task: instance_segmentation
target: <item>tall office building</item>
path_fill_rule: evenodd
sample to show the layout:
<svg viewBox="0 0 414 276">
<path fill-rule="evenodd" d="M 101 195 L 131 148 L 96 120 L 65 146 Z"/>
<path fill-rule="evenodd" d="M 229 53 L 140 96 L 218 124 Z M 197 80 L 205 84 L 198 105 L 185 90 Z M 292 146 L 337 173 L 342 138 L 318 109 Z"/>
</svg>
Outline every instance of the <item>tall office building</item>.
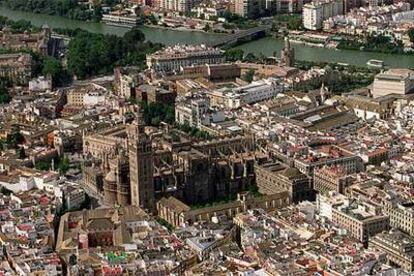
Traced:
<svg viewBox="0 0 414 276">
<path fill-rule="evenodd" d="M 344 14 L 344 7 L 343 0 L 326 0 L 322 1 L 314 1 L 303 6 L 303 24 L 305 29 L 312 30 L 318 30 L 322 28 L 323 21 L 331 17 Z"/>
<path fill-rule="evenodd" d="M 255 18 L 259 16 L 264 12 L 266 5 L 266 1 L 264 0 L 235 0 L 235 13 L 243 17 L 251 18 Z"/>
<path fill-rule="evenodd" d="M 191 9 L 197 5 L 202 1 L 199 0 L 158 0 L 154 1 L 154 6 L 161 9 L 171 11 L 183 12 L 183 13 L 191 11 Z"/>
</svg>

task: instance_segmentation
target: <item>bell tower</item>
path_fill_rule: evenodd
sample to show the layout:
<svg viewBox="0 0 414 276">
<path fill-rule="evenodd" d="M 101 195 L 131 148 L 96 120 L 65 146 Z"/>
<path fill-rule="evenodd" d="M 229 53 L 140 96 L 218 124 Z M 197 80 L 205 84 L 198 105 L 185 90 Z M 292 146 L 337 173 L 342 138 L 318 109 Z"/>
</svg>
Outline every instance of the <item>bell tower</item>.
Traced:
<svg viewBox="0 0 414 276">
<path fill-rule="evenodd" d="M 138 104 L 138 108 L 134 122 L 127 128 L 129 157 L 131 204 L 151 211 L 155 211 L 155 195 L 153 179 L 153 161 L 152 142 L 149 136 L 145 132 L 145 124 L 143 115 L 140 107 Z"/>
</svg>

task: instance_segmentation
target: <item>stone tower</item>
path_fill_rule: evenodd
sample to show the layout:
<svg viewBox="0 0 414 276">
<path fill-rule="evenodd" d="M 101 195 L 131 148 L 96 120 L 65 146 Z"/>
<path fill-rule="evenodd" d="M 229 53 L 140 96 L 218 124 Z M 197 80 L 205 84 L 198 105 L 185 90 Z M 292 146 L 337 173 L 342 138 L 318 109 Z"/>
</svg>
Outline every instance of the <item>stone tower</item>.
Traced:
<svg viewBox="0 0 414 276">
<path fill-rule="evenodd" d="M 281 65 L 292 67 L 294 64 L 294 49 L 291 47 L 290 42 L 288 37 L 286 35 L 285 39 L 285 43 L 284 47 L 281 51 L 281 56 L 280 61 Z"/>
<path fill-rule="evenodd" d="M 128 127 L 128 145 L 129 157 L 130 179 L 131 205 L 142 207 L 150 211 L 154 211 L 155 207 L 155 195 L 153 179 L 153 161 L 152 142 L 149 136 L 144 132 L 145 125 L 143 115 L 138 105 L 138 108 L 135 121 Z"/>
<path fill-rule="evenodd" d="M 39 51 L 46 55 L 48 54 L 49 50 L 49 43 L 51 39 L 51 31 L 50 27 L 46 24 L 42 26 L 42 36 L 39 42 L 38 43 L 38 47 Z"/>
<path fill-rule="evenodd" d="M 116 164 L 111 160 L 112 161 L 107 160 L 107 167 L 109 167 L 109 171 L 106 175 L 104 179 L 104 187 L 103 185 L 104 193 L 104 199 L 105 203 L 112 206 L 116 204 L 117 202 L 117 179 Z"/>
<path fill-rule="evenodd" d="M 320 89 L 320 94 L 321 104 L 322 104 L 327 100 L 330 95 L 330 93 L 327 87 L 326 88 L 323 82 L 322 85 Z"/>
<path fill-rule="evenodd" d="M 130 199 L 130 190 L 129 171 L 128 160 L 124 151 L 123 150 L 108 156 L 106 153 L 103 158 L 103 170 L 105 171 L 106 175 L 103 182 L 104 198 L 105 203 L 112 206 L 114 205 L 125 206 L 129 205 Z"/>
<path fill-rule="evenodd" d="M 122 206 L 126 206 L 130 204 L 130 191 L 129 168 L 129 163 L 126 154 L 122 148 L 119 155 L 117 159 L 118 176 L 117 187 L 117 201 L 118 205 Z"/>
</svg>

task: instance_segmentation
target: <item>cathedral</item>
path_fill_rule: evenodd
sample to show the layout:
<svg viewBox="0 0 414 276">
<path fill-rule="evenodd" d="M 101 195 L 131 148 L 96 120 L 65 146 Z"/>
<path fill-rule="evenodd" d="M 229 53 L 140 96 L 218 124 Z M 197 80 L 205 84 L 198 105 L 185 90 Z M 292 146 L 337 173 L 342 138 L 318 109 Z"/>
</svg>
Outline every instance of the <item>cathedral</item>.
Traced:
<svg viewBox="0 0 414 276">
<path fill-rule="evenodd" d="M 225 137 L 199 141 L 177 130 L 166 129 L 162 130 L 145 126 L 142 113 L 138 108 L 133 123 L 120 125 L 89 134 L 84 136 L 84 154 L 86 159 L 83 170 L 85 188 L 89 191 L 93 191 L 106 206 L 124 206 L 129 205 L 138 206 L 151 212 L 155 212 L 156 201 L 162 197 L 173 196 L 190 205 L 205 203 L 214 200 L 235 198 L 238 192 L 246 190 L 255 184 L 255 178 L 254 167 L 255 163 L 268 158 L 262 153 L 256 152 L 254 146 L 254 138 L 249 135 Z"/>
</svg>

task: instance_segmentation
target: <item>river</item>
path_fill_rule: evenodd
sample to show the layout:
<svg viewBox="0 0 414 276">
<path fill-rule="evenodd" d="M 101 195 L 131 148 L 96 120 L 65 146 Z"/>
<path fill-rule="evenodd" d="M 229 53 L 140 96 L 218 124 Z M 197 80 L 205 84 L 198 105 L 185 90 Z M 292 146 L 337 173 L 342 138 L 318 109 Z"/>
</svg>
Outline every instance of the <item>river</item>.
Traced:
<svg viewBox="0 0 414 276">
<path fill-rule="evenodd" d="M 394 67 L 404 67 L 402 68 L 414 67 L 414 55 L 398 55 L 375 53 L 346 50 L 336 50 L 332 49 L 311 47 L 302 45 L 294 45 L 296 58 L 300 60 L 333 62 L 338 62 L 356 65 L 365 65 L 368 60 L 373 59 L 383 60 L 387 66 Z M 56 16 L 52 16 L 15 11 L 0 6 L 0 15 L 5 16 L 13 20 L 18 20 L 23 19 L 31 21 L 33 25 L 40 26 L 46 23 L 52 28 L 79 28 L 87 30 L 91 32 L 108 34 L 123 35 L 129 29 L 99 23 L 79 21 Z M 219 35 L 200 32 L 181 31 L 141 26 L 139 27 L 150 41 L 162 43 L 166 45 L 171 45 L 179 43 L 202 43 L 216 39 Z M 283 45 L 283 41 L 279 39 L 268 37 L 254 41 L 238 46 L 238 48 L 242 49 L 247 53 L 251 52 L 257 55 L 261 53 L 267 56 L 272 55 L 275 51 L 279 55 Z"/>
</svg>

